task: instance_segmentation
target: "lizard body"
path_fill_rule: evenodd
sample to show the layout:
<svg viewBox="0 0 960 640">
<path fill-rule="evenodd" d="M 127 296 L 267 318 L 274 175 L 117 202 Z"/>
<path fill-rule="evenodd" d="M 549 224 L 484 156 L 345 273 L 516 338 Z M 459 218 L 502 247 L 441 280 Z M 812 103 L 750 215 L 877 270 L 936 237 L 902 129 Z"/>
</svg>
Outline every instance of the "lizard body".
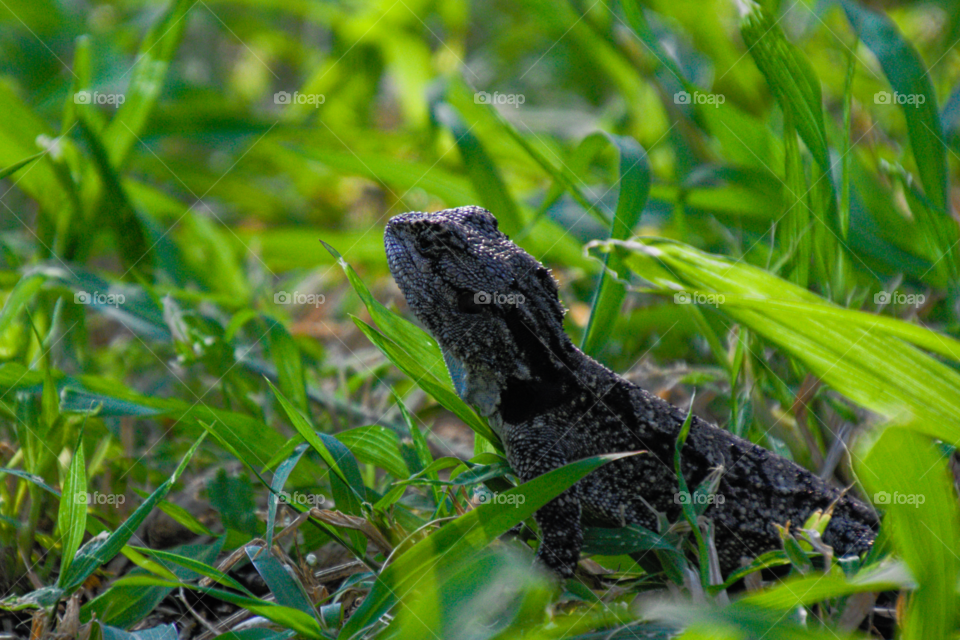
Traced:
<svg viewBox="0 0 960 640">
<path fill-rule="evenodd" d="M 523 482 L 574 460 L 604 453 L 646 450 L 644 454 L 618 460 L 599 468 L 534 514 L 542 535 L 537 558 L 565 578 L 573 574 L 582 544 L 582 517 L 612 527 L 636 524 L 656 530 L 656 517 L 650 506 L 676 520 L 681 510 L 673 461 L 674 446 L 685 416 L 681 410 L 619 376 L 577 349 L 565 332 L 556 281 L 545 267 L 502 234 L 493 215 L 481 207 L 464 207 L 432 213 L 413 212 L 394 217 L 386 226 L 385 243 L 390 270 L 410 307 L 438 342 L 458 394 L 487 418 L 503 442 L 510 464 Z M 682 452 L 682 471 L 691 491 L 720 466 L 722 470 L 716 500 L 704 513 L 714 521 L 721 570 L 724 576 L 740 566 L 741 559 L 781 547 L 775 523 L 801 525 L 813 511 L 837 503 L 823 538 L 840 555 L 864 552 L 873 542 L 878 523 L 871 508 L 790 461 L 695 417 Z"/>
</svg>

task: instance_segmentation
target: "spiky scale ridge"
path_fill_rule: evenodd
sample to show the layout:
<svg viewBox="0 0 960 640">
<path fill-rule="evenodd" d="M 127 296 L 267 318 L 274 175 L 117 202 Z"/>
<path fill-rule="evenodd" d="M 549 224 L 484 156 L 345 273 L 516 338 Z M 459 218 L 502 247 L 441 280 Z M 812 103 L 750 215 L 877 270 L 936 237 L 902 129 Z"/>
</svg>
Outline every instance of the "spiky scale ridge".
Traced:
<svg viewBox="0 0 960 640">
<path fill-rule="evenodd" d="M 608 370 L 575 347 L 563 329 L 557 285 L 549 271 L 497 229 L 496 217 L 482 207 L 470 206 L 430 213 L 413 212 L 394 217 L 386 226 L 385 243 L 390 270 L 412 310 L 440 344 L 459 395 L 487 418 L 503 440 L 509 461 L 524 482 L 573 460 L 604 453 L 645 450 L 649 453 L 612 462 L 597 470 L 535 514 L 543 535 L 537 557 L 563 577 L 572 575 L 582 543 L 581 517 L 610 527 L 636 523 L 655 530 L 657 524 L 650 506 L 674 520 L 679 517 L 678 484 L 673 465 L 673 448 L 685 416 L 679 409 Z M 717 550 L 724 575 L 739 567 L 742 559 L 781 547 L 775 523 L 801 525 L 813 511 L 837 503 L 823 540 L 840 555 L 864 553 L 872 544 L 878 524 L 872 509 L 796 464 L 695 417 L 682 454 L 683 473 L 689 487 L 697 487 L 712 470 L 723 467 L 717 497 L 705 514 L 715 522 Z"/>
</svg>

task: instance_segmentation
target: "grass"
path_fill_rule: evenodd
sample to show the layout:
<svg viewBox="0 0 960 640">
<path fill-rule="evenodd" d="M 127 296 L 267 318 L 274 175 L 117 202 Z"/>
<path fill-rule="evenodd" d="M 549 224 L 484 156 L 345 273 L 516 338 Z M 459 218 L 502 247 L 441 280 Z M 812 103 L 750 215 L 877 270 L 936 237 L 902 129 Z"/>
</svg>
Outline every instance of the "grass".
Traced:
<svg viewBox="0 0 960 640">
<path fill-rule="evenodd" d="M 952 462 L 960 439 L 960 310 L 952 184 L 958 160 L 960 9 L 949 3 L 886 3 L 883 13 L 854 2 L 774 2 L 464 3 L 115 2 L 84 6 L 9 0 L 0 37 L 0 614 L 0 633 L 50 637 L 447 638 L 846 638 L 891 631 L 875 607 L 895 611 L 898 638 L 957 636 L 960 520 Z M 590 354 L 682 406 L 817 472 L 875 504 L 884 517 L 878 544 L 865 558 L 836 560 L 819 539 L 829 513 L 782 529 L 783 546 L 724 580 L 715 569 L 712 524 L 702 517 L 716 486 L 684 487 L 684 513 L 656 530 L 587 528 L 581 574 L 561 585 L 531 569 L 536 509 L 614 455 L 577 462 L 519 485 L 488 422 L 457 397 L 436 344 L 411 319 L 386 269 L 381 228 L 391 214 L 469 204 L 489 207 L 505 231 L 558 275 L 570 334 Z"/>
</svg>

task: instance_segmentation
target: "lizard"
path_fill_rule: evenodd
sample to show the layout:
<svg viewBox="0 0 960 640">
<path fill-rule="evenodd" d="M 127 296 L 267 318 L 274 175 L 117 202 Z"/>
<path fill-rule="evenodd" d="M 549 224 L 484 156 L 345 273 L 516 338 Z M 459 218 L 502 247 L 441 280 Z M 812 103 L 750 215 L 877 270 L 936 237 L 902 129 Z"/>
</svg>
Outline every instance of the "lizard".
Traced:
<svg viewBox="0 0 960 640">
<path fill-rule="evenodd" d="M 620 376 L 578 349 L 562 326 L 565 313 L 553 273 L 502 233 L 493 214 L 477 205 L 432 212 L 409 212 L 389 219 L 384 234 L 388 267 L 410 309 L 437 341 L 457 394 L 485 418 L 503 443 L 508 462 L 522 482 L 579 459 L 606 453 L 640 451 L 645 453 L 612 461 L 590 473 L 534 514 L 541 538 L 535 559 L 563 578 L 573 576 L 583 542 L 583 520 L 614 528 L 634 524 L 656 531 L 658 511 L 675 520 L 681 511 L 673 454 L 687 413 Z M 880 523 L 872 508 L 792 461 L 692 415 L 688 435 L 681 451 L 682 473 L 689 488 L 697 487 L 710 474 L 721 474 L 714 498 L 704 514 L 714 522 L 717 557 L 724 577 L 741 566 L 742 560 L 782 547 L 776 524 L 800 526 L 816 510 L 834 509 L 822 539 L 839 556 L 865 553 L 872 545 Z"/>
</svg>

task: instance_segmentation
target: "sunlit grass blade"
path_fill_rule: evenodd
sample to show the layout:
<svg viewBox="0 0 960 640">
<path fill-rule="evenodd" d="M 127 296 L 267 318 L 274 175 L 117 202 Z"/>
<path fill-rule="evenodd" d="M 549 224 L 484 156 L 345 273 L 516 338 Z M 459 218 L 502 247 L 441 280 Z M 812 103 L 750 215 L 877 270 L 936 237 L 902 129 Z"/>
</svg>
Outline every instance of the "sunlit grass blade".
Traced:
<svg viewBox="0 0 960 640">
<path fill-rule="evenodd" d="M 16 284 L 8 295 L 0 312 L 0 334 L 3 334 L 18 316 L 25 306 L 31 302 L 47 279 L 42 275 L 38 274 L 21 278 Z"/>
<path fill-rule="evenodd" d="M 821 104 L 821 92 L 819 80 L 805 55 L 787 40 L 776 20 L 760 5 L 751 2 L 741 25 L 741 33 L 752 57 L 761 71 L 782 109 L 792 111 L 798 131 L 820 167 L 821 174 L 827 181 L 831 179 L 828 172 L 830 166 L 828 146 Z"/>
<path fill-rule="evenodd" d="M 338 432 L 336 436 L 353 454 L 359 461 L 371 464 L 390 473 L 397 478 L 407 478 L 410 474 L 407 464 L 400 452 L 400 439 L 394 431 L 378 425 L 367 425 Z"/>
<path fill-rule="evenodd" d="M 917 333 L 943 342 L 945 351 L 954 355 L 960 350 L 950 338 L 930 336 L 924 329 L 917 332 L 900 327 L 901 321 L 882 319 L 867 313 L 844 310 L 803 289 L 756 267 L 699 251 L 683 244 L 654 238 L 640 238 L 633 242 L 611 241 L 604 246 L 624 252 L 625 264 L 665 294 L 683 290 L 712 296 L 717 311 L 731 321 L 745 325 L 800 362 L 827 384 L 860 405 L 892 420 L 910 419 L 915 428 L 953 443 L 960 443 L 960 376 L 957 372 L 902 340 Z M 788 307 L 794 303 L 804 305 L 806 313 L 800 314 Z"/>
<path fill-rule="evenodd" d="M 960 601 L 956 588 L 960 570 L 960 558 L 956 555 L 960 545 L 960 515 L 953 478 L 947 458 L 937 444 L 927 436 L 912 430 L 912 424 L 904 428 L 891 427 L 883 431 L 869 448 L 864 447 L 856 460 L 859 478 L 873 493 L 873 501 L 885 511 L 884 526 L 889 527 L 897 550 L 907 564 L 918 587 L 912 596 L 903 625 L 903 639 L 947 638 L 956 631 Z"/>
<path fill-rule="evenodd" d="M 45 155 L 48 151 L 42 151 L 37 153 L 0 170 L 0 179 L 6 178 L 12 175 L 24 167 L 30 164 Z"/>
</svg>

